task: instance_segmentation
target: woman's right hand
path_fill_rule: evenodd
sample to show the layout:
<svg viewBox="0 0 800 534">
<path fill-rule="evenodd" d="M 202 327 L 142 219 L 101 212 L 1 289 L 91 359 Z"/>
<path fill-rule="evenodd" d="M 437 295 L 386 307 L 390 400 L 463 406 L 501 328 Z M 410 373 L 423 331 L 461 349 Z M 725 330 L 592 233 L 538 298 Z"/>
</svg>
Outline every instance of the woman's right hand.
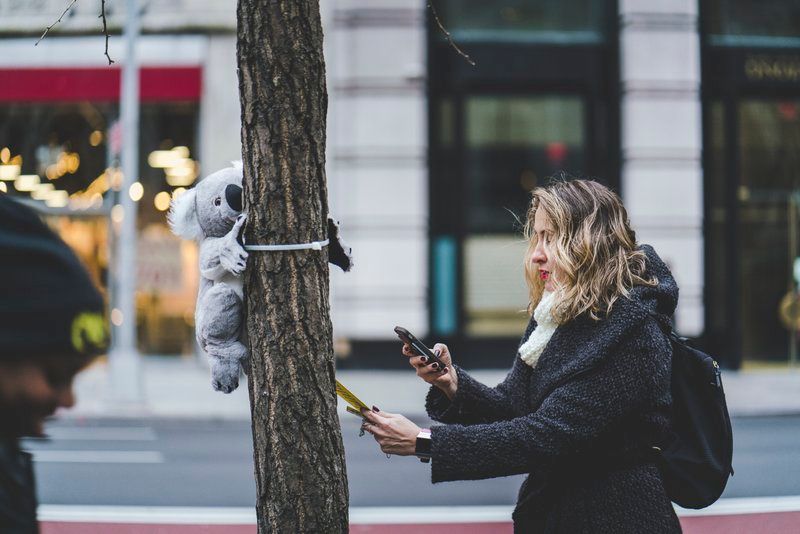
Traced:
<svg viewBox="0 0 800 534">
<path fill-rule="evenodd" d="M 419 356 L 409 344 L 403 344 L 402 353 L 409 358 L 410 365 L 415 368 L 416 374 L 426 382 L 438 388 L 444 392 L 451 401 L 454 397 L 457 389 L 457 374 L 452 364 L 452 359 L 447 346 L 438 342 L 432 350 L 446 366 L 442 370 L 437 364 L 428 362 L 426 356 Z"/>
</svg>

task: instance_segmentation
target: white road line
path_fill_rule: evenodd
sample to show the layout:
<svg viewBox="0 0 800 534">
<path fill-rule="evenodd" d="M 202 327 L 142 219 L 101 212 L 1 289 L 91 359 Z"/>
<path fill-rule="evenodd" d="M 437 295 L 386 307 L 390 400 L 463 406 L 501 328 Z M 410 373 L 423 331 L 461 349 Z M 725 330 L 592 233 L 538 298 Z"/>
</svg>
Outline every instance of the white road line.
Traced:
<svg viewBox="0 0 800 534">
<path fill-rule="evenodd" d="M 160 524 L 224 524 L 228 525 L 255 524 L 255 509 L 250 507 L 196 507 L 41 505 L 38 512 L 39 521 L 64 522 L 78 522 Z M 410 506 L 406 507 L 350 507 L 350 524 L 418 524 L 496 522 L 510 522 L 513 506 L 453 506 L 429 507 Z M 800 512 L 800 496 L 781 496 L 775 497 L 741 498 L 722 499 L 705 510 L 686 510 L 676 507 L 679 516 L 724 515 L 781 512 Z"/>
<path fill-rule="evenodd" d="M 143 464 L 164 463 L 164 458 L 161 452 L 157 451 L 93 450 L 32 450 L 34 462 L 65 463 L 108 463 L 131 464 Z"/>
<path fill-rule="evenodd" d="M 450 523 L 477 523 L 509 522 L 514 507 L 507 505 L 499 505 L 497 506 L 432 506 L 418 507 L 414 506 L 404 507 L 355 507 L 350 509 L 350 524 L 409 524 L 422 523 L 427 524 Z"/>
<path fill-rule="evenodd" d="M 256 523 L 255 509 L 250 507 L 218 507 L 208 508 L 200 507 L 94 506 L 68 505 L 40 505 L 37 514 L 39 521 L 63 522 L 77 522 L 159 524 L 222 524 L 229 525 L 244 524 L 248 525 Z"/>
<path fill-rule="evenodd" d="M 149 427 L 87 427 L 83 428 L 79 427 L 58 427 L 47 429 L 47 438 L 41 440 L 37 439 L 31 439 L 30 442 L 36 442 L 60 440 L 97 441 L 155 441 L 157 438 L 155 431 Z"/>
<path fill-rule="evenodd" d="M 676 506 L 676 512 L 681 516 L 726 515 L 783 512 L 800 512 L 800 496 L 776 496 L 772 497 L 730 498 L 721 499 L 714 504 L 707 508 L 699 510 L 684 509 Z"/>
</svg>

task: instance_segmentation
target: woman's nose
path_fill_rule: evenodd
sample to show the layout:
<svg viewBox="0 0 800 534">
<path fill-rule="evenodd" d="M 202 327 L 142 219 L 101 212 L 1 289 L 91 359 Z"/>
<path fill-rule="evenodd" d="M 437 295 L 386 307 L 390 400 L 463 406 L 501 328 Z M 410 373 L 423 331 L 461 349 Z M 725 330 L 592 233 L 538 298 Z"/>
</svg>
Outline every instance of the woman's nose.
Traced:
<svg viewBox="0 0 800 534">
<path fill-rule="evenodd" d="M 532 257 L 532 263 L 544 263 L 548 260 L 542 248 L 541 244 L 537 244 L 533 252 Z"/>
</svg>

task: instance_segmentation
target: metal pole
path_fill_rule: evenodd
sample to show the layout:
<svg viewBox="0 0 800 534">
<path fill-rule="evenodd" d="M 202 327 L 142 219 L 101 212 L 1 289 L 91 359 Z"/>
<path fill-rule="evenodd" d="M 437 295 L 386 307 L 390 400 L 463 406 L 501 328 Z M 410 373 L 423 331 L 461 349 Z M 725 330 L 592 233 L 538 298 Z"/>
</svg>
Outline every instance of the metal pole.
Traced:
<svg viewBox="0 0 800 534">
<path fill-rule="evenodd" d="M 125 403 L 142 403 L 141 364 L 136 345 L 136 322 L 135 291 L 136 287 L 137 205 L 129 194 L 131 184 L 138 180 L 139 136 L 139 72 L 135 49 L 140 30 L 140 0 L 126 0 L 126 22 L 124 30 L 125 58 L 123 69 L 120 103 L 122 123 L 122 148 L 121 159 L 123 176 L 119 197 L 123 216 L 117 241 L 117 285 L 116 308 L 121 314 L 121 322 L 115 329 L 114 344 L 110 357 L 110 370 L 113 400 Z"/>
</svg>

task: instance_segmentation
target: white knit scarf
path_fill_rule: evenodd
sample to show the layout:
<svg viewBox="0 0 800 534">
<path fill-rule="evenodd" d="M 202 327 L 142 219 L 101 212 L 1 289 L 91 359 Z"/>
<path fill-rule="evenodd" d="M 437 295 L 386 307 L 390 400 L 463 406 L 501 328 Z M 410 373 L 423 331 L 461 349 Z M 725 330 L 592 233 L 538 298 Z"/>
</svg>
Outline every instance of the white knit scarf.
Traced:
<svg viewBox="0 0 800 534">
<path fill-rule="evenodd" d="M 541 354 L 558 326 L 552 316 L 551 312 L 555 299 L 555 293 L 551 292 L 545 291 L 540 301 L 534 311 L 533 316 L 536 321 L 537 326 L 526 341 L 520 346 L 519 353 L 522 360 L 531 367 L 535 367 Z"/>
</svg>

